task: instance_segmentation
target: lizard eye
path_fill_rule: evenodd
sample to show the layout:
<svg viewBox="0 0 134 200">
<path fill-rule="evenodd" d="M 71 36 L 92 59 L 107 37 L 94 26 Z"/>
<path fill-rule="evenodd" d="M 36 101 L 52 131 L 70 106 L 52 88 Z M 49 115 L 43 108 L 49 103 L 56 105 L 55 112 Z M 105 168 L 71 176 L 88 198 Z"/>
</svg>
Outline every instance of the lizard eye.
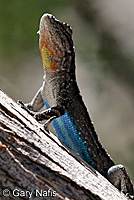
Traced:
<svg viewBox="0 0 134 200">
<path fill-rule="evenodd" d="M 38 30 L 37 33 L 38 34 L 40 35 L 40 30 Z"/>
<path fill-rule="evenodd" d="M 72 28 L 68 25 L 70 24 L 68 24 L 64 22 L 63 21 L 63 25 L 67 32 L 71 35 L 72 35 Z"/>
</svg>

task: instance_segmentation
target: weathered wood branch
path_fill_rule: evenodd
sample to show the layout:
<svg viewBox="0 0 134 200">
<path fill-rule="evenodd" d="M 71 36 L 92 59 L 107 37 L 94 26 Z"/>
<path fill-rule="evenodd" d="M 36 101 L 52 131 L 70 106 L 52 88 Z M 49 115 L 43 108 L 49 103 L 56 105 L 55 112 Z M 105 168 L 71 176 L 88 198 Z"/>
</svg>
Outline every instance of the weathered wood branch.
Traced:
<svg viewBox="0 0 134 200">
<path fill-rule="evenodd" d="M 103 177 L 97 172 L 95 173 L 83 163 L 73 156 L 60 142 L 55 135 L 44 130 L 44 126 L 40 124 L 14 101 L 1 90 L 0 91 L 0 199 L 5 199 L 4 195 L 9 195 L 8 199 L 16 199 L 16 194 L 18 200 L 21 199 L 68 199 L 86 200 L 84 199 L 97 200 L 101 199 L 105 200 L 126 199 L 126 197 L 122 194 Z M 6 192 L 5 189 L 9 189 Z M 30 197 L 30 191 L 31 193 L 31 198 Z"/>
</svg>

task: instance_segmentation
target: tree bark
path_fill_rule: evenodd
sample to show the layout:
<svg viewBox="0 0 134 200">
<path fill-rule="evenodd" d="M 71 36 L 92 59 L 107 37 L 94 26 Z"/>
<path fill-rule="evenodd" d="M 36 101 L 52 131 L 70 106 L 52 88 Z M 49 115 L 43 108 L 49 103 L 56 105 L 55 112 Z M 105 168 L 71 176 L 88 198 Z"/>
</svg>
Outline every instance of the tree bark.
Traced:
<svg viewBox="0 0 134 200">
<path fill-rule="evenodd" d="M 0 91 L 0 199 L 5 199 L 6 195 L 10 199 L 50 199 L 78 199 L 84 200 L 88 199 L 95 200 L 111 200 L 126 199 L 126 197 L 121 193 L 101 175 L 93 170 L 64 146 L 63 146 L 55 135 L 44 129 L 44 126 L 40 124 L 14 101 L 1 90 Z"/>
</svg>

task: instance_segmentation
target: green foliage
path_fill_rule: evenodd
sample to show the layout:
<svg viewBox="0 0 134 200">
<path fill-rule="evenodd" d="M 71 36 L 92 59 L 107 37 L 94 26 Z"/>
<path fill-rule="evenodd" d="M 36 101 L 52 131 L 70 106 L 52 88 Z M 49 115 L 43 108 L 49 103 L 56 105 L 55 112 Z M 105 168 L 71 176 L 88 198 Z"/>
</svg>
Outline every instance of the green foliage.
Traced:
<svg viewBox="0 0 134 200">
<path fill-rule="evenodd" d="M 0 25 L 1 29 L 0 34 L 0 51 L 1 57 L 8 59 L 14 58 L 16 54 L 17 55 L 24 52 L 24 51 L 28 51 L 35 48 L 35 47 L 38 48 L 38 35 L 37 37 L 36 33 L 38 31 L 40 16 L 41 18 L 42 14 L 46 12 L 54 14 L 58 11 L 62 11 L 63 12 L 65 7 L 69 4 L 70 0 L 16 0 L 8 1 L 10 0 L 3 1 L 5 0 L 0 0 Z"/>
</svg>

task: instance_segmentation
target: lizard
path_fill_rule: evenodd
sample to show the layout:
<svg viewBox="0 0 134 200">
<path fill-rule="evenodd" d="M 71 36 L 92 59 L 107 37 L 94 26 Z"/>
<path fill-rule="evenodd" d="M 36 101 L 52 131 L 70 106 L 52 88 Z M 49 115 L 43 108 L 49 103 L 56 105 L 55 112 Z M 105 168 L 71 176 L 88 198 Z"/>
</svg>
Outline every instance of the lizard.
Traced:
<svg viewBox="0 0 134 200">
<path fill-rule="evenodd" d="M 40 24 L 40 28 L 38 32 L 40 37 L 39 40 L 39 46 L 42 58 L 44 71 L 44 77 L 43 84 L 34 97 L 31 102 L 23 105 L 34 115 L 36 120 L 40 122 L 46 119 L 49 123 L 52 122 L 59 140 L 77 154 L 87 163 L 92 167 L 99 172 L 105 177 L 116 187 L 121 191 L 127 194 L 133 195 L 133 185 L 123 165 L 116 165 L 99 140 L 93 124 L 91 120 L 86 107 L 83 101 L 77 84 L 75 70 L 75 50 L 72 38 L 72 30 L 70 26 L 66 23 L 60 21 L 56 19 L 53 15 L 46 13 L 41 17 Z M 45 105 L 46 109 L 42 111 L 39 110 Z"/>
</svg>

